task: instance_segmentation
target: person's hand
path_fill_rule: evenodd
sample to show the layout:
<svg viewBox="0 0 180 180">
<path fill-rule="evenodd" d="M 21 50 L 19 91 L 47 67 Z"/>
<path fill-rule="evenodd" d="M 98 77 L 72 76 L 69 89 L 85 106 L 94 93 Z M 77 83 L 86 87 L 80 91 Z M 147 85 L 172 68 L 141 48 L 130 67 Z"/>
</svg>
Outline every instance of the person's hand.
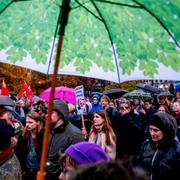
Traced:
<svg viewBox="0 0 180 180">
<path fill-rule="evenodd" d="M 144 109 L 142 108 L 138 110 L 140 112 L 145 115 L 146 113 Z"/>
<path fill-rule="evenodd" d="M 11 140 L 11 147 L 15 147 L 17 145 L 18 139 L 16 137 L 12 137 Z"/>
<path fill-rule="evenodd" d="M 87 135 L 87 131 L 85 127 L 82 128 L 82 133 L 85 139 L 86 139 L 88 134 Z"/>
</svg>

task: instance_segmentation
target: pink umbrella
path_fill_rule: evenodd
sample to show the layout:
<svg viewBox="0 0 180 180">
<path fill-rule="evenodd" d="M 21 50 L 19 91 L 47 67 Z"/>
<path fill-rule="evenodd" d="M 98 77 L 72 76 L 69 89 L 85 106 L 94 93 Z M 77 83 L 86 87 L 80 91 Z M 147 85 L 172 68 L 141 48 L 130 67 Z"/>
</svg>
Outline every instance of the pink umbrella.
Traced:
<svg viewBox="0 0 180 180">
<path fill-rule="evenodd" d="M 61 87 L 56 87 L 55 90 L 54 99 L 58 98 L 62 100 L 67 101 L 67 102 L 75 105 L 76 103 L 76 99 L 75 90 L 72 88 L 65 87 L 63 86 L 59 86 Z M 39 97 L 47 102 L 49 102 L 50 98 L 51 87 L 47 89 L 42 92 L 39 96 Z"/>
</svg>

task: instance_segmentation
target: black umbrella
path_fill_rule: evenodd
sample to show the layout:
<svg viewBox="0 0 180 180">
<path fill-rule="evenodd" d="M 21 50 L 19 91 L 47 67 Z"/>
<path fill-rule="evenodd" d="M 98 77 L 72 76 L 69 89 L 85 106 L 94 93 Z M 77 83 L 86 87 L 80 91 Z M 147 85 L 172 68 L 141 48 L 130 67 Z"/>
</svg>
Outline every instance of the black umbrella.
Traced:
<svg viewBox="0 0 180 180">
<path fill-rule="evenodd" d="M 174 95 L 167 91 L 166 91 L 159 93 L 158 96 L 165 96 L 170 97 L 174 97 Z"/>
<path fill-rule="evenodd" d="M 0 95 L 0 106 L 14 106 L 15 104 L 12 99 L 8 96 L 6 96 Z"/>
<path fill-rule="evenodd" d="M 103 92 L 104 95 L 106 95 L 111 99 L 116 99 L 122 97 L 125 93 L 129 92 L 128 91 L 118 88 L 114 89 L 111 89 Z"/>
<path fill-rule="evenodd" d="M 162 92 L 163 92 L 165 91 L 161 89 L 154 86 L 147 84 L 139 83 L 135 85 L 137 87 L 143 89 L 152 93 L 158 94 Z"/>
<path fill-rule="evenodd" d="M 141 90 L 136 90 L 132 91 L 123 95 L 123 97 L 127 98 L 128 99 L 137 99 L 145 101 L 143 100 L 149 100 L 153 99 L 153 98 L 150 93 L 145 92 Z"/>
</svg>

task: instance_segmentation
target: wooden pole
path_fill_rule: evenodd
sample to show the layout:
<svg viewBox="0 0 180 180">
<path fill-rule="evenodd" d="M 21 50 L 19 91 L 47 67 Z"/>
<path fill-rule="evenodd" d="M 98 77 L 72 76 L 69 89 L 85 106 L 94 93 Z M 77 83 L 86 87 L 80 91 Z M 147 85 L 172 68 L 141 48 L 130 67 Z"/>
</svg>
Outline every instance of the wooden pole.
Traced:
<svg viewBox="0 0 180 180">
<path fill-rule="evenodd" d="M 87 131 L 85 126 L 84 117 L 83 115 L 80 115 L 81 120 L 82 124 L 82 132 L 84 136 L 85 139 L 87 139 Z"/>
<path fill-rule="evenodd" d="M 51 87 L 50 98 L 48 108 L 48 114 L 47 119 L 45 125 L 45 129 L 43 142 L 42 153 L 41 158 L 40 169 L 37 174 L 37 180 L 45 180 L 46 173 L 45 170 L 46 165 L 46 161 L 48 146 L 49 131 L 50 129 L 51 116 L 53 104 L 53 101 L 55 89 L 55 85 L 57 80 L 58 66 L 60 61 L 60 57 L 62 45 L 63 39 L 63 35 L 59 35 L 57 50 L 55 62 L 54 68 L 53 79 L 51 83 Z"/>
</svg>

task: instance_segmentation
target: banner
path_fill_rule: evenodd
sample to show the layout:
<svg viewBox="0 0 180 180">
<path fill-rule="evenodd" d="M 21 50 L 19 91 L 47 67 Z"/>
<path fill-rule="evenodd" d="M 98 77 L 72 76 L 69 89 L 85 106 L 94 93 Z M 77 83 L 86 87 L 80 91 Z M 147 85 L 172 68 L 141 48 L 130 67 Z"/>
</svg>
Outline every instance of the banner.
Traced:
<svg viewBox="0 0 180 180">
<path fill-rule="evenodd" d="M 86 101 L 84 93 L 84 89 L 83 85 L 79 85 L 81 86 L 77 86 L 75 89 L 76 99 L 76 106 L 78 115 L 85 115 L 87 114 L 86 105 Z"/>
</svg>

